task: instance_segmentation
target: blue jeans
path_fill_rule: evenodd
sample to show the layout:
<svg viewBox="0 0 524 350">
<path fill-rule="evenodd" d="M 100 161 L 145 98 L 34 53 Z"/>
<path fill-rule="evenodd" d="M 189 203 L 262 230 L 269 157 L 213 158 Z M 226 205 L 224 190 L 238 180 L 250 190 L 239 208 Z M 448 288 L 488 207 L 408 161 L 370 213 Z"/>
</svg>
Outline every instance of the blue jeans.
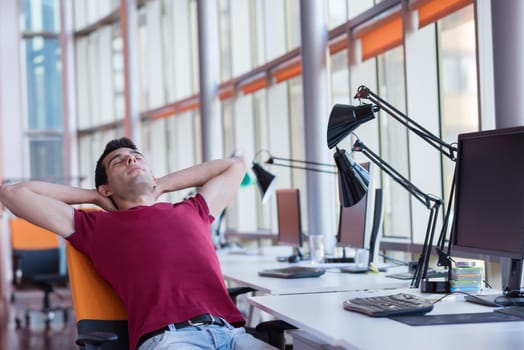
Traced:
<svg viewBox="0 0 524 350">
<path fill-rule="evenodd" d="M 143 343 L 138 350 L 191 350 L 195 349 L 214 350 L 238 350 L 245 349 L 252 350 L 275 349 L 268 344 L 261 341 L 246 333 L 244 328 L 236 328 L 226 323 L 225 326 L 212 325 L 192 326 L 179 329 L 178 330 L 173 327 L 161 334 L 154 336 Z"/>
</svg>

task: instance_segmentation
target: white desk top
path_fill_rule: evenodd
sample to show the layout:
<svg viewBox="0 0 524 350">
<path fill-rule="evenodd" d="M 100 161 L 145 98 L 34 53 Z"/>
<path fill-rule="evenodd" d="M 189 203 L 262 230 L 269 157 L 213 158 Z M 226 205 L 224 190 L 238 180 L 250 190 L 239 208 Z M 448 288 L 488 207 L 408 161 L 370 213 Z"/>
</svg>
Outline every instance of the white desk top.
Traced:
<svg viewBox="0 0 524 350">
<path fill-rule="evenodd" d="M 390 291 L 325 293 L 315 294 L 287 295 L 272 295 L 249 297 L 248 301 L 256 307 L 313 335 L 329 344 L 347 349 L 447 349 L 524 349 L 524 321 L 510 322 L 421 326 L 411 326 L 385 318 L 375 318 L 344 310 L 342 304 L 344 300 L 351 297 L 398 293 L 400 291 L 417 294 L 419 290 L 413 289 Z M 493 310 L 488 307 L 465 302 L 461 295 L 452 295 L 435 304 L 431 314 L 439 314 L 485 312 Z M 425 297 L 432 298 L 437 295 L 428 296 L 424 293 Z"/>
<path fill-rule="evenodd" d="M 403 288 L 409 286 L 410 281 L 396 279 L 385 277 L 385 273 L 372 273 L 362 274 L 342 273 L 337 269 L 327 269 L 326 273 L 322 276 L 313 278 L 285 279 L 269 277 L 262 277 L 258 275 L 258 271 L 264 269 L 284 267 L 290 264 L 278 262 L 275 256 L 266 256 L 232 255 L 224 254 L 219 256 L 224 279 L 228 281 L 251 287 L 263 293 L 272 294 L 290 294 L 313 293 L 361 290 L 395 288 Z M 391 269 L 388 273 L 395 270 Z"/>
</svg>

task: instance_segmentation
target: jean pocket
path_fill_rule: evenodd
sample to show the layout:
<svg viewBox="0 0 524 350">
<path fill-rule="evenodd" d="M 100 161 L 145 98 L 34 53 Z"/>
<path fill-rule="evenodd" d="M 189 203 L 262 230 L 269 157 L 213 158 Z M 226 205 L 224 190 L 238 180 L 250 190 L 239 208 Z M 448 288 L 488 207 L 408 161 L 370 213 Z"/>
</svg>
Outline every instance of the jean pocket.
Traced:
<svg viewBox="0 0 524 350">
<path fill-rule="evenodd" d="M 138 350 L 154 350 L 164 339 L 167 332 L 164 332 L 164 333 L 154 336 L 147 340 L 142 344 Z"/>
</svg>

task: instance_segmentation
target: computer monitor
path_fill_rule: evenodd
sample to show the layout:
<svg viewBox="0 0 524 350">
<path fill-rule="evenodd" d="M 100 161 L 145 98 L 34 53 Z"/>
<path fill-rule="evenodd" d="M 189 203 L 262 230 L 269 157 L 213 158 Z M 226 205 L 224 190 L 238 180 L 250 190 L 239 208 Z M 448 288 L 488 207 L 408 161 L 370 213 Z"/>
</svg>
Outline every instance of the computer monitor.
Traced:
<svg viewBox="0 0 524 350">
<path fill-rule="evenodd" d="M 363 249 L 369 250 L 370 262 L 374 260 L 375 245 L 382 217 L 382 202 L 381 189 L 376 188 L 369 162 L 359 164 L 368 171 L 370 175 L 370 181 L 368 191 L 357 204 L 350 207 L 340 207 L 337 236 L 337 246 L 346 248 Z M 345 249 L 343 249 L 344 255 L 341 260 L 345 259 Z M 349 257 L 346 261 L 352 261 Z"/>
<path fill-rule="evenodd" d="M 511 261 L 507 284 L 502 286 L 507 291 L 506 296 L 520 295 L 522 264 L 524 253 L 524 127 L 517 127 L 461 134 L 458 138 L 458 151 L 456 168 L 454 215 L 451 240 L 452 250 L 456 249 L 507 258 Z M 514 304 L 517 299 L 505 298 L 498 298 L 499 303 Z"/>
<path fill-rule="evenodd" d="M 368 187 L 368 192 L 363 196 L 359 202 L 352 206 L 348 207 L 340 206 L 337 239 L 337 246 L 341 247 L 362 248 L 369 248 L 366 243 L 366 226 L 367 226 L 369 232 L 369 225 L 366 225 L 366 222 L 369 217 L 366 213 L 372 212 L 372 208 L 368 208 L 373 201 L 373 189 Z M 369 172 L 370 170 L 370 166 L 369 162 L 359 164 Z M 374 182 L 370 180 L 370 185 Z"/>
<path fill-rule="evenodd" d="M 298 189 L 295 188 L 291 189 L 277 189 L 276 194 L 278 232 L 277 243 L 280 245 L 285 245 L 293 247 L 293 254 L 287 260 L 291 262 L 301 260 L 302 256 L 300 249 L 302 245 L 302 231 L 301 218 L 300 197 L 300 193 Z"/>
</svg>

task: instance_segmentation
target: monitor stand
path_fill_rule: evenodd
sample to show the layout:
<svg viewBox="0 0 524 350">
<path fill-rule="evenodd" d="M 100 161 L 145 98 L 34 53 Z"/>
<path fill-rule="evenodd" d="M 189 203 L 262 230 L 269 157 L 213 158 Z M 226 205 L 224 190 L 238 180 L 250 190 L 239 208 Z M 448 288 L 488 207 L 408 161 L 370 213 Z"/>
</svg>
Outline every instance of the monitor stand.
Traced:
<svg viewBox="0 0 524 350">
<path fill-rule="evenodd" d="M 342 255 L 341 257 L 325 257 L 324 262 L 327 263 L 351 263 L 355 262 L 355 258 L 354 257 L 350 257 L 346 255 L 346 248 L 344 247 L 343 246 Z"/>
<path fill-rule="evenodd" d="M 284 262 L 295 263 L 305 260 L 303 255 L 299 248 L 297 247 L 293 247 L 293 254 L 289 256 L 278 256 L 277 259 L 280 262 Z"/>
<path fill-rule="evenodd" d="M 524 296 L 516 296 L 494 295 L 466 295 L 464 299 L 469 302 L 475 303 L 483 305 L 492 307 L 509 306 L 524 306 Z"/>
<path fill-rule="evenodd" d="M 508 273 L 507 282 L 507 286 L 503 295 L 466 295 L 465 300 L 475 303 L 481 304 L 494 307 L 501 306 L 524 306 L 524 295 L 521 291 L 521 278 L 523 270 L 523 258 L 511 258 L 509 261 L 509 266 L 503 269 L 503 273 Z"/>
</svg>

